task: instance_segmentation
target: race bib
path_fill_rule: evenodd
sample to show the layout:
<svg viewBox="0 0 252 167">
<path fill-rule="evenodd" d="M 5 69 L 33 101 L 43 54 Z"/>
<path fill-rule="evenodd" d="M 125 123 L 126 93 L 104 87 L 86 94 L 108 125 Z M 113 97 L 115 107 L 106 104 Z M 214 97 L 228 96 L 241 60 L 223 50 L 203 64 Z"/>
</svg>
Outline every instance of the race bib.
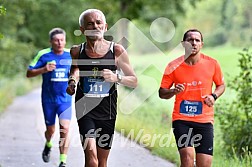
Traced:
<svg viewBox="0 0 252 167">
<path fill-rule="evenodd" d="M 54 70 L 53 70 L 51 74 L 51 81 L 56 82 L 66 82 L 68 81 L 68 77 L 67 73 L 68 73 L 65 68 L 58 68 Z"/>
<path fill-rule="evenodd" d="M 89 77 L 83 77 L 84 81 L 84 85 L 83 90 L 86 97 L 104 97 L 109 96 L 109 92 L 111 85 L 111 83 L 109 82 L 105 82 L 103 78 L 101 77 L 97 78 Z"/>
<path fill-rule="evenodd" d="M 180 113 L 186 115 L 190 116 L 194 116 L 202 114 L 202 102 L 200 101 L 191 101 L 183 100 L 180 104 Z"/>
</svg>

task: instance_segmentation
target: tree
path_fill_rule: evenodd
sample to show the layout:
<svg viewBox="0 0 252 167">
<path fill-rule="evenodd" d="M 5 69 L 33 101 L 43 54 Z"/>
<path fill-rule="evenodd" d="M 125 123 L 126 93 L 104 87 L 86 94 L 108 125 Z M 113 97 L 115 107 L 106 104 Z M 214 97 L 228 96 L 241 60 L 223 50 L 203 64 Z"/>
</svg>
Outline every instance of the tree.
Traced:
<svg viewBox="0 0 252 167">
<path fill-rule="evenodd" d="M 230 102 L 223 102 L 217 106 L 217 116 L 220 121 L 220 123 L 223 135 L 224 145 L 223 149 L 226 149 L 227 153 L 231 154 L 235 153 L 240 157 L 247 155 L 251 155 L 252 149 L 252 138 L 251 134 L 252 120 L 252 72 L 251 74 L 252 68 L 252 52 L 249 51 L 249 49 L 244 49 L 242 53 L 238 53 L 241 57 L 239 60 L 240 74 L 234 78 L 232 82 L 229 82 L 228 86 L 236 91 L 236 98 Z"/>
<path fill-rule="evenodd" d="M 8 10 L 5 16 L 1 18 L 1 21 L 0 32 L 4 34 L 4 39 L 0 41 L 0 53 L 1 57 L 0 68 L 0 73 L 1 73 L 0 77 L 6 77 L 11 78 L 15 76 L 19 73 L 23 73 L 26 68 L 27 68 L 27 64 L 31 58 L 31 57 L 34 53 L 34 45 L 28 41 L 22 41 L 19 34 L 20 34 L 23 25 L 25 21 L 24 12 L 25 9 L 34 6 L 29 6 L 30 3 L 29 0 L 22 0 L 18 1 L 10 1 L 6 2 L 6 1 L 3 2 L 3 6 Z"/>
<path fill-rule="evenodd" d="M 86 0 L 87 6 L 96 8 L 101 9 L 105 14 L 108 19 L 108 24 L 113 25 L 117 21 L 122 18 L 126 18 L 131 21 L 141 20 L 148 24 L 149 24 L 156 19 L 160 17 L 166 17 L 173 21 L 176 25 L 178 16 L 184 15 L 186 10 L 185 2 L 193 6 L 200 0 L 192 0 L 188 1 L 180 0 L 160 0 L 156 1 L 148 0 L 102 0 L 96 1 L 90 0 Z M 128 26 L 127 22 L 120 22 L 122 23 L 118 28 L 119 36 L 124 36 L 120 34 L 126 34 L 127 36 L 128 30 Z M 122 43 L 127 49 L 127 44 L 122 42 Z M 110 4 L 114 4 L 112 8 Z M 118 42 L 120 41 L 115 41 Z"/>
<path fill-rule="evenodd" d="M 4 16 L 6 12 L 6 8 L 3 7 L 5 6 L 0 5 L 0 18 L 3 14 Z M 0 39 L 3 38 L 3 34 L 0 33 Z"/>
<path fill-rule="evenodd" d="M 66 30 L 67 36 L 67 46 L 69 47 L 77 43 L 83 42 L 83 37 L 75 36 L 74 31 L 79 29 L 78 18 L 82 11 L 88 8 L 100 8 L 105 14 L 110 27 L 117 21 L 122 18 L 126 18 L 130 20 L 142 20 L 146 22 L 150 22 L 161 16 L 176 19 L 175 15 L 182 12 L 184 8 L 183 4 L 184 0 L 161 0 L 157 1 L 135 0 L 111 0 L 99 0 L 95 1 L 91 0 L 36 0 L 38 1 L 30 0 L 3 0 L 3 5 L 8 11 L 5 17 L 1 17 L 1 21 L 0 32 L 5 35 L 4 41 L 0 40 L 0 55 L 8 55 L 0 63 L 0 71 L 7 68 L 10 70 L 11 76 L 15 75 L 16 71 L 23 71 L 28 64 L 29 60 L 33 57 L 40 48 L 48 47 L 49 43 L 48 34 L 49 30 L 55 27 L 60 27 Z M 127 24 L 122 26 L 115 32 L 121 32 L 118 30 L 122 30 L 127 34 Z M 12 60 L 13 67 L 11 67 L 9 61 Z M 1 6 L 1 14 L 5 13 Z M 193 0 L 189 3 L 194 4 Z"/>
</svg>

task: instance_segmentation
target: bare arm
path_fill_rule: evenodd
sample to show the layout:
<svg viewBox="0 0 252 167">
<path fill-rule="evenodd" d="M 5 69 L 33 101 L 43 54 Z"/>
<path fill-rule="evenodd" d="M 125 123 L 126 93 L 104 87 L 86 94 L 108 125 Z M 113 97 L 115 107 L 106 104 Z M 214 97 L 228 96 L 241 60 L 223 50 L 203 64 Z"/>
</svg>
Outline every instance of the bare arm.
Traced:
<svg viewBox="0 0 252 167">
<path fill-rule="evenodd" d="M 179 84 L 175 85 L 175 88 L 168 89 L 166 88 L 160 88 L 159 91 L 159 97 L 162 99 L 169 99 L 173 97 L 175 95 L 179 93 L 184 91 L 185 88 L 183 84 Z"/>
<path fill-rule="evenodd" d="M 70 76 L 72 76 L 76 78 L 78 82 L 79 78 L 79 69 L 77 63 L 77 62 L 79 55 L 80 46 L 77 46 L 75 45 L 71 48 L 70 53 L 72 58 L 72 62 L 70 70 Z"/>
<path fill-rule="evenodd" d="M 66 92 L 70 95 L 73 95 L 75 92 L 75 88 L 77 83 L 79 79 L 79 69 L 77 63 L 77 62 L 79 55 L 80 46 L 75 45 L 71 48 L 70 52 L 72 60 L 72 62 L 70 70 L 70 75 L 68 85 Z"/>
<path fill-rule="evenodd" d="M 137 78 L 135 73 L 131 65 L 130 66 L 129 58 L 127 52 L 123 47 L 122 45 L 117 44 L 115 45 L 116 63 L 117 67 L 123 71 L 124 75 L 123 77 L 122 75 L 122 81 L 121 79 L 120 84 L 122 84 L 126 86 L 134 88 L 137 87 Z"/>
<path fill-rule="evenodd" d="M 215 100 L 213 96 L 211 95 L 205 95 L 207 96 L 203 97 L 204 99 L 204 103 L 210 107 L 211 107 L 215 104 Z M 216 88 L 213 93 L 216 94 L 217 98 L 219 97 L 224 93 L 225 89 L 225 85 L 224 84 L 222 85 L 217 85 Z"/>
<path fill-rule="evenodd" d="M 119 83 L 126 86 L 134 88 L 137 86 L 137 78 L 133 69 L 130 64 L 128 56 L 126 51 L 123 47 L 122 45 L 117 44 L 116 43 L 114 47 L 115 52 L 116 62 L 117 67 L 123 71 L 124 75 L 123 75 L 121 80 Z M 114 74 L 111 70 L 107 69 L 104 69 L 103 72 L 103 76 L 106 82 L 118 82 L 117 74 Z"/>
<path fill-rule="evenodd" d="M 214 93 L 218 96 L 216 97 L 219 97 L 224 93 L 225 89 L 225 85 L 223 84 L 224 85 L 220 85 L 216 86 L 216 88 L 214 92 L 212 93 Z"/>
<path fill-rule="evenodd" d="M 30 78 L 33 77 L 38 76 L 38 75 L 52 71 L 56 68 L 56 65 L 52 63 L 48 63 L 50 64 L 47 64 L 43 67 L 36 69 L 28 69 L 26 75 L 26 77 Z"/>
</svg>

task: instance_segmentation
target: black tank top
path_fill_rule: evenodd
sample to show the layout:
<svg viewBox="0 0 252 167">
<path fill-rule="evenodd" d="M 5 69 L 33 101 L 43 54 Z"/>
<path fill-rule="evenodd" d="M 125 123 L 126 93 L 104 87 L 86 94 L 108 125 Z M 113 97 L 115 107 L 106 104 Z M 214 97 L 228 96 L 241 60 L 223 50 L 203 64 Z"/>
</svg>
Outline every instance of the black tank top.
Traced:
<svg viewBox="0 0 252 167">
<path fill-rule="evenodd" d="M 117 112 L 116 113 L 117 105 L 117 92 L 115 83 L 105 82 L 103 77 L 101 75 L 101 71 L 104 69 L 109 69 L 115 73 L 117 68 L 115 64 L 114 43 L 112 42 L 108 52 L 104 56 L 100 58 L 91 58 L 85 54 L 85 49 L 86 43 L 81 44 L 79 57 L 77 63 L 80 73 L 80 79 L 77 88 L 75 102 L 76 100 L 76 109 L 77 115 L 87 116 L 97 120 L 104 120 L 115 119 Z"/>
</svg>

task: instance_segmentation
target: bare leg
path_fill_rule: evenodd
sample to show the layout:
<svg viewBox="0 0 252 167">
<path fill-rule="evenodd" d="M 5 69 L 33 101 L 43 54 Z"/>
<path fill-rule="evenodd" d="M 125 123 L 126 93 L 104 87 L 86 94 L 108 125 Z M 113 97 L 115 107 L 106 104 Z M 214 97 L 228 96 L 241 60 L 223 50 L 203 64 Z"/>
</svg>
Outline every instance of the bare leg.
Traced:
<svg viewBox="0 0 252 167">
<path fill-rule="evenodd" d="M 69 139 L 68 134 L 69 132 L 70 120 L 60 120 L 60 140 L 59 144 L 60 154 L 67 154 L 68 149 L 69 145 Z"/>
<path fill-rule="evenodd" d="M 84 143 L 83 146 L 85 157 L 85 167 L 98 167 L 97 151 L 96 148 L 96 142 L 94 138 L 86 138 Z"/>
<path fill-rule="evenodd" d="M 179 150 L 181 162 L 181 167 L 193 167 L 194 165 L 194 148 L 192 147 L 185 147 L 187 148 L 183 148 Z"/>
<path fill-rule="evenodd" d="M 49 162 L 50 160 L 50 154 L 51 148 L 52 146 L 50 142 L 54 134 L 55 130 L 55 125 L 51 125 L 53 126 L 48 126 L 46 127 L 45 136 L 47 144 L 46 142 L 44 149 L 42 153 L 42 158 L 44 162 Z"/>
<path fill-rule="evenodd" d="M 107 163 L 108 157 L 110 150 L 107 150 L 97 147 L 98 162 L 98 167 L 107 167 Z"/>
<path fill-rule="evenodd" d="M 212 163 L 212 155 L 205 154 L 201 153 L 197 153 L 196 156 L 196 163 L 197 167 L 211 167 Z"/>
<path fill-rule="evenodd" d="M 51 141 L 52 138 L 54 134 L 55 130 L 55 125 L 50 125 L 52 126 L 48 126 L 46 127 L 45 136 L 47 142 Z"/>
</svg>

